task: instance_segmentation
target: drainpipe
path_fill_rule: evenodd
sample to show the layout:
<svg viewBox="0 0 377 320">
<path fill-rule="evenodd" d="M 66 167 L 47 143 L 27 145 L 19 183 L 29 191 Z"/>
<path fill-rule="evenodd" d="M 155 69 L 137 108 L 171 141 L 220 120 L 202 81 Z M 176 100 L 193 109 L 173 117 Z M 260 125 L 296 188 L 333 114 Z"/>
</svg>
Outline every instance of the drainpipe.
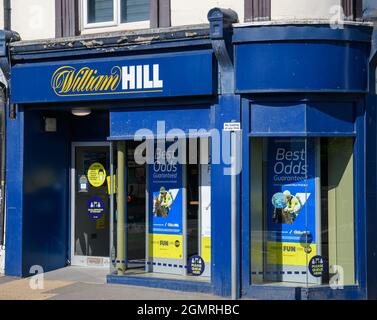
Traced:
<svg viewBox="0 0 377 320">
<path fill-rule="evenodd" d="M 219 94 L 234 94 L 234 78 L 233 51 L 231 40 L 232 34 L 232 24 L 238 22 L 238 17 L 236 12 L 230 9 L 226 9 L 214 8 L 209 11 L 208 15 L 208 19 L 210 23 L 210 36 L 214 52 L 218 61 L 220 74 L 220 81 Z"/>
<path fill-rule="evenodd" d="M 1 78 L 0 97 L 0 136 L 1 146 L 0 153 L 1 151 L 0 164 L 1 162 L 0 171 L 0 215 L 0 246 L 4 246 L 4 235 L 5 227 L 4 229 L 5 221 L 5 124 L 6 116 L 7 94 L 7 81 L 5 80 L 3 72 L 1 70 Z"/>
<path fill-rule="evenodd" d="M 238 22 L 238 16 L 236 12 L 230 9 L 213 8 L 208 12 L 208 19 L 210 23 L 210 36 L 214 52 L 218 62 L 219 70 L 219 94 L 224 95 L 234 95 L 235 89 L 234 71 L 232 39 L 232 24 Z M 237 225 L 238 227 L 237 214 L 237 157 L 240 157 L 237 153 L 237 133 L 233 130 L 231 133 L 231 218 L 231 297 L 234 301 L 239 297 L 238 282 L 239 275 L 238 274 L 238 234 Z"/>
</svg>

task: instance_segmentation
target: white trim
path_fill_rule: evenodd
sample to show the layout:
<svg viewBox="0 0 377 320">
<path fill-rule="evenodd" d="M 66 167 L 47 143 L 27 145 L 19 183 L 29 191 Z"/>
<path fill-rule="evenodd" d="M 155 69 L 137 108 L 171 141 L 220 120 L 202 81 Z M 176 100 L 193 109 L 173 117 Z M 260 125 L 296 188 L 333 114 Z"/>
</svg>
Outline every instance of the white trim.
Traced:
<svg viewBox="0 0 377 320">
<path fill-rule="evenodd" d="M 94 267 L 94 264 L 90 263 L 90 259 L 96 259 L 100 262 L 102 258 L 102 263 L 97 266 L 100 267 L 104 267 L 108 268 L 110 264 L 110 257 L 103 257 L 81 256 L 75 255 L 75 217 L 75 207 L 76 173 L 75 163 L 76 153 L 76 147 L 97 147 L 106 146 L 110 148 L 110 142 L 71 142 L 71 186 L 70 193 L 71 197 L 70 210 L 70 217 L 71 221 L 70 226 L 70 265 L 75 266 L 87 266 Z"/>
<path fill-rule="evenodd" d="M 87 1 L 89 0 L 82 0 L 82 6 L 81 4 L 82 9 L 81 16 L 82 14 L 83 27 L 82 29 L 98 28 L 103 27 L 109 27 L 118 25 L 118 5 L 120 0 L 112 0 L 113 2 L 113 21 L 94 23 L 89 23 L 88 20 L 88 8 Z"/>
<path fill-rule="evenodd" d="M 80 14 L 82 23 L 82 31 L 101 28 L 115 28 L 130 29 L 145 28 L 149 28 L 150 24 L 150 20 L 142 20 L 133 22 L 129 22 L 121 23 L 121 5 L 120 0 L 113 0 L 113 6 L 114 10 L 113 15 L 113 21 L 94 23 L 88 23 L 88 11 L 87 0 L 81 0 L 81 10 Z"/>
</svg>

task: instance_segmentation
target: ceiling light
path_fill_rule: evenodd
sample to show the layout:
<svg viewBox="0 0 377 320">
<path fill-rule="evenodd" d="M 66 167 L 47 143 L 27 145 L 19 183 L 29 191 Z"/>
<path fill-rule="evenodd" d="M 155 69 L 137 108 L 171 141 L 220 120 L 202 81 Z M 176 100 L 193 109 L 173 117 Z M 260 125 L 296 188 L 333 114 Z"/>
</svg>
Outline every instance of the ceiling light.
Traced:
<svg viewBox="0 0 377 320">
<path fill-rule="evenodd" d="M 73 115 L 81 117 L 90 115 L 92 111 L 90 110 L 92 109 L 86 108 L 78 108 L 76 109 L 72 109 L 72 111 L 71 111 Z"/>
</svg>

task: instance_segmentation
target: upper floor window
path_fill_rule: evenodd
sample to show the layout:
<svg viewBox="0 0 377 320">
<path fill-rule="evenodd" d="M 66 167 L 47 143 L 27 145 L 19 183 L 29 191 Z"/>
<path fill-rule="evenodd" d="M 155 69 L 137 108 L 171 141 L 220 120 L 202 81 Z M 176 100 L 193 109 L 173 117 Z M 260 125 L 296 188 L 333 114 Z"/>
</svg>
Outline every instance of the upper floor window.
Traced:
<svg viewBox="0 0 377 320">
<path fill-rule="evenodd" d="M 150 0 L 83 0 L 84 28 L 100 27 L 117 26 L 121 24 L 148 21 L 150 18 Z"/>
</svg>

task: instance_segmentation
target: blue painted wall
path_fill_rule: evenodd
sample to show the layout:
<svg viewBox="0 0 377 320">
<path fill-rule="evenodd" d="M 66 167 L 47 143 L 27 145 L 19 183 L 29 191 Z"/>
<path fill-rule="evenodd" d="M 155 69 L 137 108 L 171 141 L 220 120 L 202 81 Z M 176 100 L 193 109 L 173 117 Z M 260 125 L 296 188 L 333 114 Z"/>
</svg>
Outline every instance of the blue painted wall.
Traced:
<svg viewBox="0 0 377 320">
<path fill-rule="evenodd" d="M 66 266 L 69 253 L 69 217 L 70 213 L 69 192 L 69 176 L 71 160 L 71 141 L 106 141 L 109 134 L 109 112 L 105 110 L 93 112 L 89 117 L 75 117 L 69 112 L 60 112 L 49 109 L 45 111 L 28 108 L 24 110 L 21 106 L 16 120 L 8 120 L 7 131 L 8 142 L 7 163 L 7 222 L 6 257 L 5 274 L 15 276 L 29 276 L 30 267 L 35 265 L 42 266 L 45 272 Z M 57 133 L 46 133 L 43 129 L 43 117 L 55 117 L 57 121 Z"/>
<path fill-rule="evenodd" d="M 144 108 L 130 109 L 118 109 L 110 111 L 110 133 L 111 139 L 117 140 L 122 139 L 133 139 L 136 132 L 142 129 L 150 130 L 152 134 L 157 134 L 157 122 L 163 123 L 166 133 L 173 129 L 180 129 L 186 134 L 190 133 L 191 129 L 201 130 L 199 129 L 209 130 L 211 127 L 211 110 L 209 105 L 202 105 L 198 106 L 181 106 Z"/>
<path fill-rule="evenodd" d="M 268 92 L 274 93 L 283 92 L 317 92 L 321 93 L 332 92 L 348 92 L 367 93 L 368 85 L 368 66 L 371 43 L 372 28 L 346 25 L 341 29 L 334 30 L 328 25 L 313 25 L 259 26 L 244 28 L 235 28 L 233 40 L 235 45 L 236 63 L 235 69 L 236 93 L 245 93 Z"/>
<path fill-rule="evenodd" d="M 83 117 L 74 116 L 69 113 L 69 121 L 70 137 L 71 141 L 105 141 L 109 135 L 109 110 L 94 110 L 90 115 Z"/>
<path fill-rule="evenodd" d="M 6 134 L 7 143 L 6 164 L 6 206 L 7 210 L 6 215 L 6 242 L 5 271 L 6 275 L 15 276 L 22 276 L 23 252 L 22 242 L 23 236 L 23 222 L 22 218 L 23 196 L 23 134 L 24 116 L 23 112 L 19 112 L 16 119 L 7 121 Z"/>
<path fill-rule="evenodd" d="M 284 102 L 282 97 L 280 97 L 280 102 L 272 101 L 260 102 L 256 102 L 250 103 L 250 134 L 254 136 L 299 135 L 312 135 L 310 136 L 336 135 L 340 134 L 347 135 L 356 135 L 355 122 L 355 118 L 356 112 L 354 103 L 350 102 L 326 101 L 309 101 L 288 101 Z"/>
<path fill-rule="evenodd" d="M 212 268 L 211 272 L 213 289 L 215 294 L 221 296 L 231 296 L 231 200 L 231 175 L 224 175 L 224 169 L 229 169 L 230 165 L 221 160 L 221 164 L 211 164 L 211 171 L 211 242 L 212 250 L 211 254 Z M 221 133 L 224 122 L 240 121 L 240 96 L 228 95 L 226 96 L 221 96 L 219 100 L 219 104 L 215 106 L 214 125 Z M 240 186 L 238 182 L 238 196 L 240 193 Z M 221 154 L 223 147 L 223 143 L 221 146 Z"/>
<path fill-rule="evenodd" d="M 24 168 L 23 229 L 23 275 L 28 275 L 31 265 L 41 265 L 45 272 L 66 266 L 68 238 L 68 221 L 69 203 L 68 199 L 69 171 L 69 161 L 70 157 L 68 121 L 66 114 L 60 114 L 57 121 L 58 129 L 56 133 L 46 133 L 43 129 L 43 116 L 48 115 L 56 118 L 55 114 L 32 111 L 26 111 L 25 115 L 24 148 Z"/>
</svg>

